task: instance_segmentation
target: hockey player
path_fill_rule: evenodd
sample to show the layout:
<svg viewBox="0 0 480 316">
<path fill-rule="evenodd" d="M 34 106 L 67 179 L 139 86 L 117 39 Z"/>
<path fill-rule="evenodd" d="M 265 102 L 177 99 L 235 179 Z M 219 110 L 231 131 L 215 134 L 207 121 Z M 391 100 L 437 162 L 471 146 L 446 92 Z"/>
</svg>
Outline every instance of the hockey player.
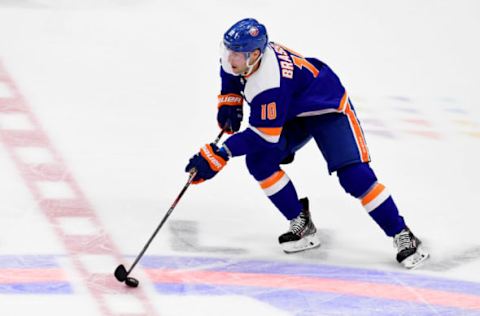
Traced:
<svg viewBox="0 0 480 316">
<path fill-rule="evenodd" d="M 193 183 L 199 183 L 215 176 L 226 164 L 230 158 L 246 155 L 247 168 L 276 208 L 290 221 L 290 229 L 279 237 L 279 243 L 287 254 L 320 246 L 320 240 L 310 214 L 308 199 L 298 199 L 295 187 L 280 165 L 292 162 L 296 151 L 313 138 L 326 160 L 330 174 L 336 172 L 342 187 L 350 194 L 359 200 L 373 220 L 382 228 L 386 235 L 392 237 L 397 251 L 396 260 L 407 268 L 414 268 L 427 259 L 428 253 L 420 246 L 421 242 L 407 227 L 386 187 L 378 181 L 374 172 L 369 165 L 370 157 L 363 133 L 354 109 L 345 89 L 336 75 L 326 64 L 315 58 L 307 58 L 277 43 L 269 42 L 266 27 L 254 19 L 248 18 L 236 23 L 226 31 L 223 37 L 220 74 L 221 78 L 221 92 L 218 98 L 217 124 L 232 134 L 220 148 L 213 144 L 207 144 L 201 148 L 199 153 L 193 156 L 186 167 L 187 172 L 197 171 Z M 243 117 L 242 105 L 245 100 L 250 107 L 249 127 L 238 133 Z"/>
</svg>

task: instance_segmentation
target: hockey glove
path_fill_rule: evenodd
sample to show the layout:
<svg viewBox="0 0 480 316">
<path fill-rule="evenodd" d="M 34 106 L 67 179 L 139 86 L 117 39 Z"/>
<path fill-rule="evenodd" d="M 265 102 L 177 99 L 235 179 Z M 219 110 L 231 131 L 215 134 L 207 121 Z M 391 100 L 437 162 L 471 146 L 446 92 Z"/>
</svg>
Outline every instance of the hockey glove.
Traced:
<svg viewBox="0 0 480 316">
<path fill-rule="evenodd" d="M 218 95 L 218 107 L 217 120 L 218 124 L 221 129 L 225 128 L 228 134 L 232 134 L 240 129 L 241 122 L 243 118 L 243 100 L 242 96 L 235 94 L 228 94 L 224 95 Z"/>
<path fill-rule="evenodd" d="M 193 184 L 197 184 L 209 179 L 215 176 L 226 164 L 229 158 L 227 152 L 222 148 L 219 149 L 215 144 L 211 143 L 212 144 L 207 144 L 201 148 L 199 153 L 193 156 L 189 161 L 185 169 L 185 171 L 189 173 L 196 169 L 197 173 L 192 182 Z"/>
</svg>

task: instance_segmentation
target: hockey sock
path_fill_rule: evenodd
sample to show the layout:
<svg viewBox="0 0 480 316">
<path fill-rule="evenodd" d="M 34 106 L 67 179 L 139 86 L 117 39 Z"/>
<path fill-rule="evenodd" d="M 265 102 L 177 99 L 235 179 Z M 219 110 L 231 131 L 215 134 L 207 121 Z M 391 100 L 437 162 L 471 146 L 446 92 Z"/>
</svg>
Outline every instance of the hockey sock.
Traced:
<svg viewBox="0 0 480 316">
<path fill-rule="evenodd" d="M 397 208 L 390 194 L 383 184 L 378 183 L 375 174 L 368 164 L 364 163 L 360 163 L 347 166 L 337 171 L 340 182 L 346 192 L 359 199 L 366 210 L 375 222 L 382 228 L 386 235 L 393 236 L 406 227 L 403 217 L 400 216 Z"/>
<path fill-rule="evenodd" d="M 280 170 L 269 177 L 259 182 L 261 187 L 272 202 L 288 220 L 290 220 L 296 217 L 300 214 L 302 207 L 299 201 L 295 188 L 287 175 L 284 171 Z"/>
<path fill-rule="evenodd" d="M 383 184 L 377 183 L 360 198 L 363 206 L 369 214 L 384 231 L 386 235 L 392 237 L 406 227 L 403 217 L 400 216 L 397 208 L 390 194 Z"/>
</svg>

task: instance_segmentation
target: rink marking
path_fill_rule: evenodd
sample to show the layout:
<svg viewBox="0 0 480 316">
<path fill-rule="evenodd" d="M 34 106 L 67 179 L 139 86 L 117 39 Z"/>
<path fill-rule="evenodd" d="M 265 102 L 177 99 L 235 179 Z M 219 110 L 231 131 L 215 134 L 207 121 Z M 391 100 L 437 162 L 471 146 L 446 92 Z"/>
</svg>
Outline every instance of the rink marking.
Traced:
<svg viewBox="0 0 480 316">
<path fill-rule="evenodd" d="M 1 272 L 0 277 L 0 284 L 28 283 L 54 281 L 58 282 L 62 281 L 66 281 L 66 279 L 64 271 L 60 269 L 42 269 L 36 268 L 32 269 L 12 268 L 6 269 L 0 269 Z"/>
<path fill-rule="evenodd" d="M 297 313 L 293 306 L 309 300 L 311 310 L 322 310 L 326 312 L 331 308 L 332 312 L 339 313 L 342 306 L 349 306 L 349 312 L 352 308 L 367 309 L 382 306 L 387 309 L 398 310 L 400 314 L 406 311 L 413 314 L 432 314 L 432 310 L 441 313 L 456 315 L 469 311 L 480 312 L 480 283 L 447 279 L 416 274 L 319 264 L 294 263 L 259 260 L 238 260 L 230 258 L 168 256 L 147 256 L 142 263 L 145 272 L 154 282 L 156 290 L 163 295 L 246 295 L 264 301 L 293 313 Z"/>
<path fill-rule="evenodd" d="M 8 98 L 1 98 L 0 96 L 0 111 L 4 113 L 11 113 L 24 112 L 25 110 L 24 106 L 17 101 L 19 100 Z"/>
<path fill-rule="evenodd" d="M 432 126 L 431 122 L 430 122 L 427 120 L 420 118 L 405 118 L 401 120 L 407 123 L 409 123 L 413 125 L 424 127 L 428 129 L 430 129 Z"/>
<path fill-rule="evenodd" d="M 426 130 L 415 130 L 411 129 L 413 130 L 403 130 L 403 132 L 417 136 L 421 136 L 432 140 L 440 140 L 442 139 L 442 135 L 434 131 Z"/>
<path fill-rule="evenodd" d="M 45 135 L 34 131 L 26 130 L 22 130 L 2 129 L 1 132 L 3 140 L 6 146 L 10 147 L 13 151 L 13 148 L 26 147 L 39 147 L 48 148 L 47 140 L 45 139 Z"/>
<path fill-rule="evenodd" d="M 59 267 L 57 260 L 52 256 L 37 256 L 33 255 L 23 256 L 8 256 L 4 255 L 0 257 L 0 294 L 18 294 L 72 294 L 72 288 L 67 279 L 65 271 Z"/>
<path fill-rule="evenodd" d="M 113 276 L 113 270 L 116 266 L 111 267 L 112 271 L 107 274 L 92 274 L 80 259 L 81 255 L 88 254 L 108 254 L 115 258 L 115 262 L 120 262 L 122 257 L 110 238 L 105 232 L 96 214 L 77 183 L 69 172 L 67 166 L 54 147 L 12 79 L 0 61 L 0 82 L 4 93 L 0 97 L 0 115 L 3 119 L 3 125 L 0 124 L 0 140 L 5 146 L 7 152 L 14 163 L 25 184 L 30 191 L 41 210 L 46 216 L 57 237 L 61 240 L 76 271 L 102 315 L 109 316 L 115 315 L 107 301 L 106 295 L 125 293 L 125 286 L 117 282 Z M 81 216 L 88 217 L 95 233 L 89 235 L 79 234 L 70 234 L 68 225 L 64 225 L 66 216 Z M 157 315 L 153 305 L 142 289 L 128 292 L 129 297 L 134 297 L 142 307 L 146 315 Z M 53 158 L 47 163 L 27 162 L 32 159 Z M 41 154 L 35 153 L 36 149 L 40 149 Z"/>
<path fill-rule="evenodd" d="M 387 284 L 377 284 L 369 282 L 309 277 L 304 277 L 289 275 L 266 274 L 208 271 L 189 271 L 162 269 L 148 270 L 145 272 L 154 282 L 180 284 L 199 284 L 212 285 L 243 286 L 265 288 L 285 289 L 299 291 L 325 292 L 391 300 L 458 308 L 480 310 L 480 297 L 472 295 L 435 290 Z"/>
<path fill-rule="evenodd" d="M 384 108 L 379 112 L 377 108 L 373 109 L 369 108 L 369 100 L 364 100 L 361 110 L 361 116 L 369 115 L 366 118 L 362 119 L 363 127 L 367 135 L 393 139 L 403 137 L 426 140 L 434 142 L 442 141 L 452 139 L 458 139 L 459 136 L 464 136 L 477 140 L 480 136 L 480 122 L 471 119 L 476 116 L 462 107 L 442 106 L 438 99 L 433 104 L 428 103 L 431 107 L 425 107 L 425 100 L 417 99 L 391 97 L 386 100 L 380 101 L 392 105 Z M 460 102 L 456 100 L 449 101 L 447 102 L 452 103 Z M 399 114 L 394 112 L 402 112 L 405 114 Z M 433 110 L 435 115 L 431 115 Z M 467 129 L 471 129 L 470 133 Z"/>
<path fill-rule="evenodd" d="M 60 281 L 50 281 L 46 282 L 22 283 L 0 284 L 0 294 L 5 295 L 30 295 L 35 294 L 40 295 L 35 298 L 41 297 L 46 298 L 45 294 L 54 295 L 62 294 L 63 295 L 68 294 L 72 294 L 73 290 L 71 286 L 68 282 Z"/>
<path fill-rule="evenodd" d="M 279 262 L 275 261 L 257 260 L 236 260 L 229 258 L 201 257 L 165 256 L 147 256 L 142 262 L 143 267 L 148 270 L 164 269 L 171 270 L 180 270 L 185 271 L 186 269 L 237 273 L 253 273 L 260 276 L 264 274 L 269 274 L 273 271 L 278 275 L 334 279 L 351 280 L 357 282 L 370 282 L 376 284 L 390 284 L 394 283 L 411 288 L 417 287 L 435 290 L 442 290 L 447 289 L 451 292 L 455 293 L 472 294 L 480 297 L 480 283 L 427 276 L 409 273 L 410 272 L 397 272 L 376 270 L 361 268 L 346 267 L 335 265 Z M 423 266 L 421 270 L 429 268 L 430 264 Z"/>
</svg>

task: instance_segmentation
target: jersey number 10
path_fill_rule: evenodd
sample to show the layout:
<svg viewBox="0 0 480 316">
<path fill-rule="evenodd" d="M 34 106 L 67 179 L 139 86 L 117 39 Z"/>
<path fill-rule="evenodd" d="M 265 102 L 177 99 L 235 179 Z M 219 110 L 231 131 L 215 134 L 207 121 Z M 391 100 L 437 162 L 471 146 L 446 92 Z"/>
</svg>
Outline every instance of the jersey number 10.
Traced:
<svg viewBox="0 0 480 316">
<path fill-rule="evenodd" d="M 269 120 L 275 120 L 277 116 L 276 106 L 276 102 L 272 102 L 268 104 L 262 104 L 261 107 L 261 119 L 264 120 L 268 119 Z"/>
</svg>

